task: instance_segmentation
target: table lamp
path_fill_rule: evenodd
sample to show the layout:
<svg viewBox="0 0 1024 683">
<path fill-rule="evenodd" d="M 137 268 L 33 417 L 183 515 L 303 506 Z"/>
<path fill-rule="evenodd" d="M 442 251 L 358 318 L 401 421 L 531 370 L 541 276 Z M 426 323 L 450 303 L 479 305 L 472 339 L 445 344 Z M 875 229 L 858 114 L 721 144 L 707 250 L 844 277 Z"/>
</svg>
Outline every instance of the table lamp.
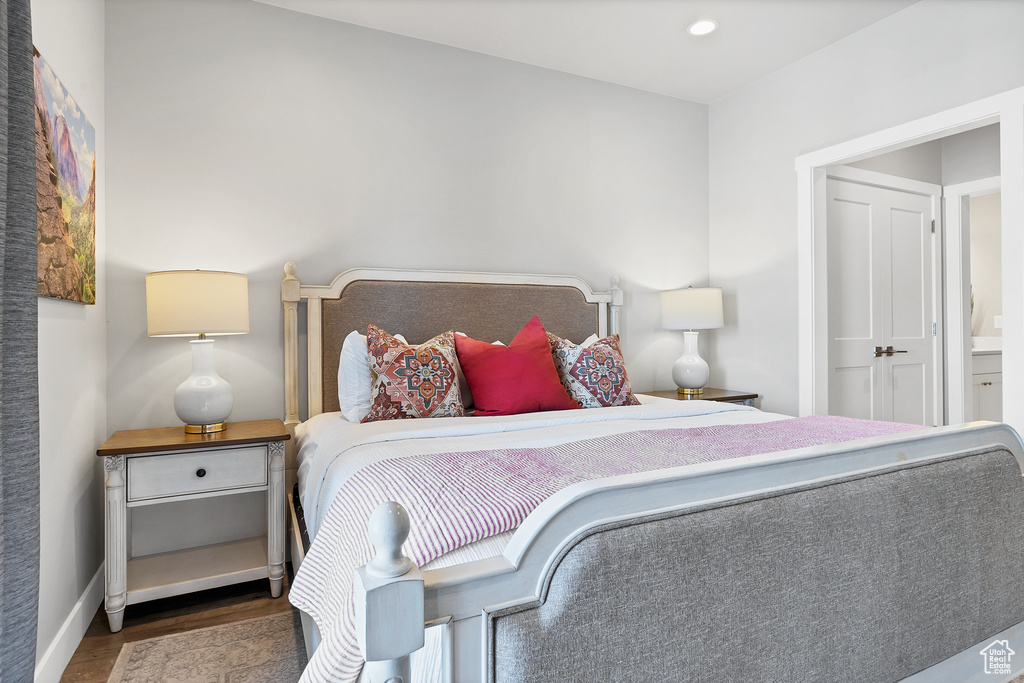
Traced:
<svg viewBox="0 0 1024 683">
<path fill-rule="evenodd" d="M 700 356 L 698 350 L 698 332 L 693 330 L 723 328 L 723 313 L 721 288 L 691 288 L 661 292 L 662 328 L 672 330 L 684 329 L 684 353 L 673 365 L 672 374 L 680 395 L 700 395 L 709 378 L 709 366 Z"/>
<path fill-rule="evenodd" d="M 218 375 L 214 367 L 213 340 L 207 336 L 249 333 L 247 278 L 243 274 L 227 272 L 194 270 L 178 270 L 149 273 L 146 278 L 148 337 L 199 336 L 190 342 L 192 353 L 192 374 L 178 386 L 174 396 L 174 408 L 177 415 L 185 424 L 185 433 L 206 434 L 224 430 L 233 406 L 233 393 L 230 384 Z"/>
</svg>

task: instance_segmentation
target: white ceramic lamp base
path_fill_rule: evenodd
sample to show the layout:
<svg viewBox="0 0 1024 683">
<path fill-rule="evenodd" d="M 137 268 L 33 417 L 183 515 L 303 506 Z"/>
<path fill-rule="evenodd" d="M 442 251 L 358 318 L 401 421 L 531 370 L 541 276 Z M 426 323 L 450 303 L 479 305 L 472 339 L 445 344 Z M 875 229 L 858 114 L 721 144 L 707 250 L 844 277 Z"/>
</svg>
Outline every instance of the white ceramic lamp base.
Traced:
<svg viewBox="0 0 1024 683">
<path fill-rule="evenodd" d="M 679 388 L 679 394 L 694 395 L 702 393 L 708 382 L 710 373 L 708 364 L 698 354 L 698 331 L 685 331 L 684 336 L 684 353 L 674 364 L 672 370 L 672 378 Z"/>
<path fill-rule="evenodd" d="M 214 367 L 213 350 L 214 339 L 199 339 L 190 341 L 192 352 L 192 371 L 190 376 L 178 386 L 174 398 L 174 409 L 179 419 L 186 424 L 185 431 L 189 433 L 210 433 L 224 430 L 233 406 L 233 392 L 230 384 L 218 375 Z"/>
</svg>

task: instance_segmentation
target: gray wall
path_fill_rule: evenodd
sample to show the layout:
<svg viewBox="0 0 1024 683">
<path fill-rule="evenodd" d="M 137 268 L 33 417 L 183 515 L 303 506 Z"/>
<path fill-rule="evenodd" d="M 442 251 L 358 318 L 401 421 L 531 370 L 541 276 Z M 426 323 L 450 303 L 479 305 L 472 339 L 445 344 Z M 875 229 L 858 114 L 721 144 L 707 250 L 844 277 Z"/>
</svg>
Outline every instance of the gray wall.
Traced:
<svg viewBox="0 0 1024 683">
<path fill-rule="evenodd" d="M 942 139 L 942 185 L 950 185 L 998 176 L 1000 175 L 1000 129 L 998 123 Z"/>
<path fill-rule="evenodd" d="M 106 438 L 106 321 L 109 292 L 105 282 L 105 171 L 107 167 L 103 60 L 104 0 L 32 0 L 33 41 L 96 130 L 96 260 L 97 304 L 90 306 L 48 298 L 39 298 L 40 490 L 40 576 L 37 657 L 38 681 L 57 680 L 95 613 L 103 589 L 101 568 L 103 545 L 102 466 L 94 451 Z M 84 604 L 77 604 L 89 588 L 92 592 Z"/>
<path fill-rule="evenodd" d="M 1019 35 L 1024 22 L 1024 3 L 995 0 L 924 0 L 710 105 L 710 280 L 723 288 L 727 298 L 726 326 L 713 335 L 712 384 L 762 393 L 764 409 L 794 414 L 798 411 L 798 322 L 796 180 L 794 161 L 797 156 L 1024 85 L 1024 44 Z"/>
<path fill-rule="evenodd" d="M 942 185 L 942 159 L 943 140 L 936 140 L 848 164 L 849 166 L 939 185 Z"/>
<path fill-rule="evenodd" d="M 203 268 L 241 271 L 250 277 L 251 334 L 217 339 L 218 370 L 235 387 L 235 420 L 283 415 L 280 279 L 283 262 L 294 260 L 304 281 L 322 285 L 343 269 L 359 266 L 569 273 L 605 289 L 611 275 L 621 276 L 626 301 L 623 340 L 630 376 L 637 388 L 671 387 L 670 365 L 682 351 L 682 335 L 659 331 L 659 290 L 707 282 L 708 124 L 705 106 L 240 0 L 211 0 L 203 2 L 107 0 L 106 51 L 109 173 L 108 262 L 110 333 L 108 347 L 108 412 L 110 429 L 177 424 L 171 405 L 173 388 L 189 373 L 189 351 L 184 340 L 146 338 L 144 274 L 157 269 Z"/>
<path fill-rule="evenodd" d="M 999 124 L 992 124 L 984 127 L 895 151 L 849 164 L 855 167 L 940 185 L 951 185 L 996 176 L 1000 173 L 1000 145 Z"/>
</svg>

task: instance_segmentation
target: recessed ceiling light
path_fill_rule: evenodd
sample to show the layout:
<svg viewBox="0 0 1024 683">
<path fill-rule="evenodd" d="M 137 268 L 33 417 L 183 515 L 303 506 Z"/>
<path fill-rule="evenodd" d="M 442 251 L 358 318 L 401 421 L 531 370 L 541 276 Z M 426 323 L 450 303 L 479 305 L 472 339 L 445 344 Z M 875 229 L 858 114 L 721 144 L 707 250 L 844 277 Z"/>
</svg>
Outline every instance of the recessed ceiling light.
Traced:
<svg viewBox="0 0 1024 683">
<path fill-rule="evenodd" d="M 691 35 L 697 36 L 701 36 L 709 34 L 716 30 L 718 25 L 716 21 L 708 19 L 706 20 L 700 20 L 695 22 L 688 27 L 687 30 Z"/>
</svg>

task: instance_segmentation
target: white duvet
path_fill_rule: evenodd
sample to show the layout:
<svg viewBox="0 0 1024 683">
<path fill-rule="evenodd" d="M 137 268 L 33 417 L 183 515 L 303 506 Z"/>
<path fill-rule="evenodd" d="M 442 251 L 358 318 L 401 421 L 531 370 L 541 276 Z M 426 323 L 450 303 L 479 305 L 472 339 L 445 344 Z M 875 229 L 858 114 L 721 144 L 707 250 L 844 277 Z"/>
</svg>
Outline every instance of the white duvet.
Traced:
<svg viewBox="0 0 1024 683">
<path fill-rule="evenodd" d="M 725 424 L 768 422 L 789 417 L 734 404 L 705 401 L 681 401 L 638 395 L 643 405 L 581 410 L 553 411 L 518 415 L 382 421 L 362 424 L 347 421 L 337 412 L 320 414 L 297 427 L 299 496 L 303 507 L 309 537 L 313 539 L 334 497 L 349 478 L 362 467 L 382 460 L 438 452 L 458 452 L 493 448 L 550 446 L 576 440 L 645 429 L 689 428 Z"/>
</svg>

